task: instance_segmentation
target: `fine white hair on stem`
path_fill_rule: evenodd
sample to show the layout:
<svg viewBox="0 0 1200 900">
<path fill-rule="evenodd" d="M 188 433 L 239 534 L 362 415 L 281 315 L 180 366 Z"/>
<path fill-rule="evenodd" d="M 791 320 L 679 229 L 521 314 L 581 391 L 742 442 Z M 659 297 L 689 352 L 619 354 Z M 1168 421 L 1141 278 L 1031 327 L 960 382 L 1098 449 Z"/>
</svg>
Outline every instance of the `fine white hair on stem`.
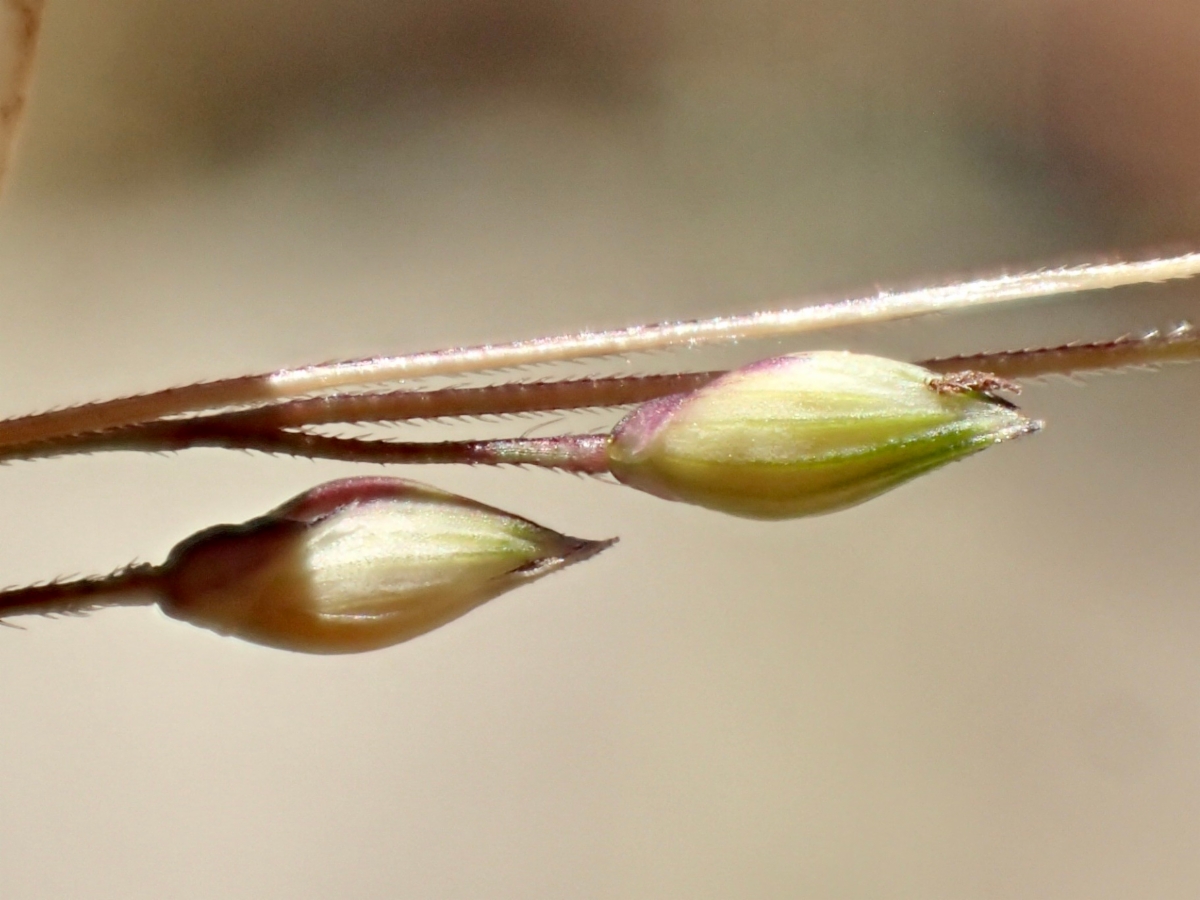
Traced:
<svg viewBox="0 0 1200 900">
<path fill-rule="evenodd" d="M 1170 258 L 1136 262 L 1102 263 L 995 277 L 903 292 L 882 292 L 872 297 L 787 309 L 672 323 L 644 325 L 610 331 L 581 333 L 548 338 L 315 366 L 278 372 L 270 378 L 278 396 L 293 396 L 345 386 L 394 381 L 437 375 L 453 375 L 498 368 L 702 345 L 742 339 L 760 339 L 815 332 L 838 327 L 880 322 L 1057 295 L 1192 277 L 1200 272 L 1200 252 Z"/>
<path fill-rule="evenodd" d="M 458 375 L 501 368 L 702 345 L 744 339 L 757 339 L 816 332 L 837 327 L 882 322 L 928 314 L 971 309 L 1036 298 L 1190 277 L 1200 273 L 1200 252 L 1149 261 L 1101 263 L 1002 276 L 902 292 L 881 292 L 871 297 L 741 315 L 555 336 L 503 344 L 485 345 L 319 365 L 194 384 L 131 397 L 66 408 L 0 422 L 0 447 L 57 440 L 68 436 L 138 424 L 172 416 L 274 402 L 346 388 L 435 376 Z"/>
<path fill-rule="evenodd" d="M 6 176 L 26 104 L 36 52 L 45 0 L 4 0 L 0 5 L 0 186 Z"/>
</svg>

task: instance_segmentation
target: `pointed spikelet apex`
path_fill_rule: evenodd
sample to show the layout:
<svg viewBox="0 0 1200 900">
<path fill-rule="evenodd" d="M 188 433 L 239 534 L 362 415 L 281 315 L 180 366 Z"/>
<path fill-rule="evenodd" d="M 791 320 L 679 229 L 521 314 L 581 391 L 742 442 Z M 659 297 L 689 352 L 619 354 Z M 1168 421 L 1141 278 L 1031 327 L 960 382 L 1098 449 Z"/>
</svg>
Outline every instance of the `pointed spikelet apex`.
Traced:
<svg viewBox="0 0 1200 900">
<path fill-rule="evenodd" d="M 597 554 L 613 542 L 574 539 L 497 509 L 409 480 L 367 477 L 332 482 L 305 493 L 264 516 L 240 525 L 216 526 L 178 544 L 168 559 L 164 610 L 173 617 L 219 632 L 270 646 L 315 653 L 345 653 L 369 650 L 401 642 L 440 626 L 504 592 Z"/>
<path fill-rule="evenodd" d="M 992 391 L 1008 385 L 977 372 L 945 377 L 911 364 L 868 355 L 831 351 L 802 353 L 771 359 L 734 371 L 693 392 L 657 399 L 641 406 L 617 425 L 608 449 L 611 472 L 622 482 L 656 495 L 746 517 L 780 519 L 832 512 L 863 502 L 935 468 L 1041 428 Z"/>
</svg>

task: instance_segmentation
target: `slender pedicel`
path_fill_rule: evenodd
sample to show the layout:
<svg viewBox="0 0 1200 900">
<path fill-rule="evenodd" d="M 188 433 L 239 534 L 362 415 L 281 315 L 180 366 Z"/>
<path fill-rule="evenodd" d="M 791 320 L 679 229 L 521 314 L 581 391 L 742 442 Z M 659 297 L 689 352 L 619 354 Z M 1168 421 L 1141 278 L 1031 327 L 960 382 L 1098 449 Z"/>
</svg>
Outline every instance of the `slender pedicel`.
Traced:
<svg viewBox="0 0 1200 900">
<path fill-rule="evenodd" d="M 110 606 L 153 605 L 162 593 L 162 572 L 160 567 L 146 564 L 135 564 L 106 576 L 56 581 L 27 587 L 0 590 L 0 621 L 12 616 L 33 615 L 75 615 Z"/>
</svg>

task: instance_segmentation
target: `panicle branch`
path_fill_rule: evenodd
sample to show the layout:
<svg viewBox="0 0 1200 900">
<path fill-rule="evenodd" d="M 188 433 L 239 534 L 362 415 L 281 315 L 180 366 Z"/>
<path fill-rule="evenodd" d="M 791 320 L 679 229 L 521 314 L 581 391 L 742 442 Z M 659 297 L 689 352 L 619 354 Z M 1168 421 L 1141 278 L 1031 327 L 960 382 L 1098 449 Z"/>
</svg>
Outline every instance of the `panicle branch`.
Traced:
<svg viewBox="0 0 1200 900">
<path fill-rule="evenodd" d="M 478 388 L 345 394 L 283 402 L 241 411 L 159 421 L 0 448 L 0 462 L 99 452 L 169 452 L 208 447 L 366 463 L 415 464 L 530 465 L 588 474 L 606 471 L 600 448 L 604 435 L 569 435 L 541 438 L 415 442 L 337 437 L 296 430 L 325 425 L 623 407 L 697 390 L 728 373 L 721 370 L 663 375 L 506 384 Z M 1003 379 L 1026 379 L 1200 360 L 1200 333 L 1187 324 L 1165 330 L 1095 342 L 947 357 L 922 361 L 919 365 L 940 374 L 979 370 Z"/>
<path fill-rule="evenodd" d="M 1190 277 L 1200 272 L 1200 252 L 1141 262 L 1102 263 L 989 278 L 903 292 L 882 292 L 870 297 L 748 314 L 560 336 L 312 366 L 184 386 L 133 397 L 66 408 L 0 422 L 0 448 L 48 441 L 176 416 L 264 404 L 347 388 L 437 376 L 460 375 L 504 368 L 751 339 L 778 337 L 1078 292 Z"/>
<path fill-rule="evenodd" d="M 1132 367 L 1150 367 L 1170 363 L 1200 360 L 1200 334 L 1188 323 L 1163 331 L 1155 330 L 1142 335 L 1127 335 L 1104 341 L 1071 343 L 1054 347 L 1025 349 L 1014 351 L 955 356 L 926 361 L 923 365 L 935 371 L 948 372 L 970 369 L 981 369 L 1003 378 L 1026 379 L 1055 375 L 1070 375 L 1091 372 L 1111 371 Z"/>
</svg>

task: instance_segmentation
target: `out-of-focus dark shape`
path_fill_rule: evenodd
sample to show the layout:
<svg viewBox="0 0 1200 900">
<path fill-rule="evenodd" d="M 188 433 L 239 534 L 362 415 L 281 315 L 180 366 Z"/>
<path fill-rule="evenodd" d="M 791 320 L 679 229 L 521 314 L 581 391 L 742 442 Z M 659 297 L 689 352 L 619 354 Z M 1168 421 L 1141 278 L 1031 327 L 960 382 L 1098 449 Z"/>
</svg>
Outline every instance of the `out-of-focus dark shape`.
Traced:
<svg viewBox="0 0 1200 900">
<path fill-rule="evenodd" d="M 1099 184 L 1126 198 L 1152 205 L 1157 220 L 1177 229 L 1180 237 L 1200 235 L 1200 65 L 1196 62 L 1200 39 L 1200 6 L 1193 0 L 1159 0 L 1150 4 L 1125 0 L 1059 0 L 1054 4 L 1043 57 L 1045 88 L 1044 126 L 1048 144 L 1068 163 Z"/>
<path fill-rule="evenodd" d="M 1200 38 L 1200 17 L 1192 0 L 1145 4 L 1124 0 L 913 0 L 904 3 L 761 0 L 750 5 L 674 0 L 342 0 L 225 0 L 188 4 L 125 0 L 101 6 L 82 0 L 60 0 L 53 9 L 41 87 L 48 109 L 40 113 L 35 162 L 61 186 L 64 179 L 130 182 L 164 167 L 227 164 L 347 116 L 400 117 L 414 132 L 465 104 L 502 104 L 516 98 L 560 109 L 590 110 L 604 122 L 633 111 L 650 132 L 682 102 L 783 110 L 791 117 L 817 108 L 865 126 L 902 118 L 991 137 L 993 146 L 1017 150 L 1026 163 L 1127 210 L 1115 239 L 1137 241 L 1185 238 L 1200 230 L 1200 159 L 1194 151 L 1200 134 L 1200 69 L 1192 60 Z"/>
</svg>

